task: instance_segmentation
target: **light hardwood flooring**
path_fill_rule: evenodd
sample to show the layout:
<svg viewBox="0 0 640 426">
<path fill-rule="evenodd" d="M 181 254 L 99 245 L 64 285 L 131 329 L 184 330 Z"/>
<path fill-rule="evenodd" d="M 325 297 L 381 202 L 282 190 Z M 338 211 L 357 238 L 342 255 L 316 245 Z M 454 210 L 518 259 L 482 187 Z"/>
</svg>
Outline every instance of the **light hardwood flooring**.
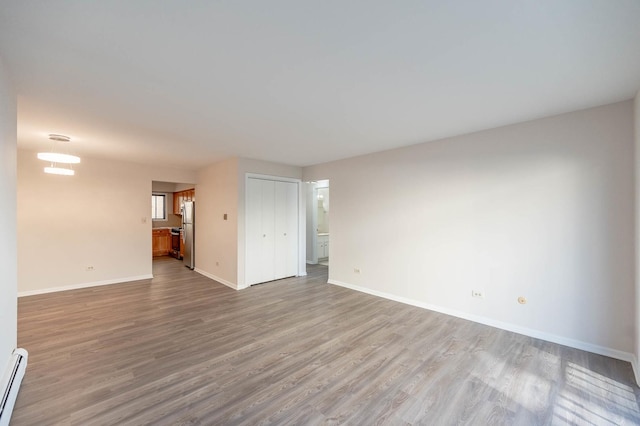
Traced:
<svg viewBox="0 0 640 426">
<path fill-rule="evenodd" d="M 29 365 L 13 414 L 12 425 L 71 424 L 75 425 L 274 424 L 422 424 L 527 425 L 550 424 L 591 425 L 640 424 L 639 390 L 634 383 L 630 364 L 326 284 L 327 269 L 321 266 L 309 267 L 309 276 L 267 283 L 237 292 L 189 270 L 170 257 L 154 260 L 154 279 L 129 283 L 19 298 L 19 345 L 29 351 Z"/>
</svg>

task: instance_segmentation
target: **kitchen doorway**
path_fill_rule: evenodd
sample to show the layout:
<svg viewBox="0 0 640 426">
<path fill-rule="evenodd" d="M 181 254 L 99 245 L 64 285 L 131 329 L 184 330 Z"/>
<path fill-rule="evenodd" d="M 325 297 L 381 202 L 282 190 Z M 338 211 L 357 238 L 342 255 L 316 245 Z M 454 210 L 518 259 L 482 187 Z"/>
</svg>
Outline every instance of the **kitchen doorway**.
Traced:
<svg viewBox="0 0 640 426">
<path fill-rule="evenodd" d="M 159 181 L 152 181 L 151 190 L 151 227 L 152 251 L 150 258 L 171 257 L 183 263 L 185 251 L 190 245 L 184 244 L 187 240 L 183 231 L 183 213 L 182 208 L 185 203 L 195 201 L 195 183 L 182 183 Z"/>
</svg>

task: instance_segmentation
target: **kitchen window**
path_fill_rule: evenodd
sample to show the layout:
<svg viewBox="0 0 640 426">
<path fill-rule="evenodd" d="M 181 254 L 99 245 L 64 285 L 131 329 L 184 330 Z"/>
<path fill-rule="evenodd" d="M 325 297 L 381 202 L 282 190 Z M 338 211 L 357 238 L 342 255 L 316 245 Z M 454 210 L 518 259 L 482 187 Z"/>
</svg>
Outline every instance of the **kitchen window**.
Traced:
<svg viewBox="0 0 640 426">
<path fill-rule="evenodd" d="M 166 207 L 166 194 L 152 194 L 152 220 L 167 220 Z"/>
</svg>

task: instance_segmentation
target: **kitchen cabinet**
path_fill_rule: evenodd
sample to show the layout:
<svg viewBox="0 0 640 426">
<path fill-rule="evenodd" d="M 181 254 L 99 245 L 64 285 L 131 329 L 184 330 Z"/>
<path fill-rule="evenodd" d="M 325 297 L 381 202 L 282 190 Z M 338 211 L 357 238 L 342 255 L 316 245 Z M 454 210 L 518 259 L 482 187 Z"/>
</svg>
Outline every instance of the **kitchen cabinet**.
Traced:
<svg viewBox="0 0 640 426">
<path fill-rule="evenodd" d="M 247 183 L 246 228 L 246 283 L 250 285 L 298 275 L 298 214 L 298 183 L 254 178 L 248 178 Z"/>
<path fill-rule="evenodd" d="M 171 249 L 171 235 L 170 230 L 165 228 L 159 229 L 152 229 L 152 248 L 153 256 L 164 256 L 168 255 Z"/>
<path fill-rule="evenodd" d="M 177 215 L 181 215 L 181 208 L 182 204 L 186 201 L 195 201 L 195 189 L 183 190 L 185 191 L 174 192 L 173 197 L 173 213 Z"/>
<path fill-rule="evenodd" d="M 329 254 L 329 236 L 327 235 L 318 235 L 317 238 L 317 255 L 318 259 L 321 259 L 328 258 Z"/>
<path fill-rule="evenodd" d="M 182 204 L 180 192 L 174 192 L 173 197 L 173 214 L 177 215 L 181 214 L 180 209 L 181 204 Z"/>
</svg>

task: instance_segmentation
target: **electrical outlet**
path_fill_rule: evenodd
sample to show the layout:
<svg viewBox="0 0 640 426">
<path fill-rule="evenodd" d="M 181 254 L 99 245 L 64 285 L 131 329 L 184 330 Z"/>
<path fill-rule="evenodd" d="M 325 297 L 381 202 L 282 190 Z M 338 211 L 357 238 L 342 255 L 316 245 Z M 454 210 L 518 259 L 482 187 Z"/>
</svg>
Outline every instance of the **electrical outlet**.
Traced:
<svg viewBox="0 0 640 426">
<path fill-rule="evenodd" d="M 361 271 L 360 268 L 354 268 L 354 273 L 359 274 L 360 274 Z"/>
<path fill-rule="evenodd" d="M 475 298 L 484 298 L 485 296 L 484 291 L 480 290 L 472 290 L 471 295 Z"/>
<path fill-rule="evenodd" d="M 94 270 L 94 266 L 87 266 L 85 270 L 88 271 L 92 271 Z"/>
</svg>

